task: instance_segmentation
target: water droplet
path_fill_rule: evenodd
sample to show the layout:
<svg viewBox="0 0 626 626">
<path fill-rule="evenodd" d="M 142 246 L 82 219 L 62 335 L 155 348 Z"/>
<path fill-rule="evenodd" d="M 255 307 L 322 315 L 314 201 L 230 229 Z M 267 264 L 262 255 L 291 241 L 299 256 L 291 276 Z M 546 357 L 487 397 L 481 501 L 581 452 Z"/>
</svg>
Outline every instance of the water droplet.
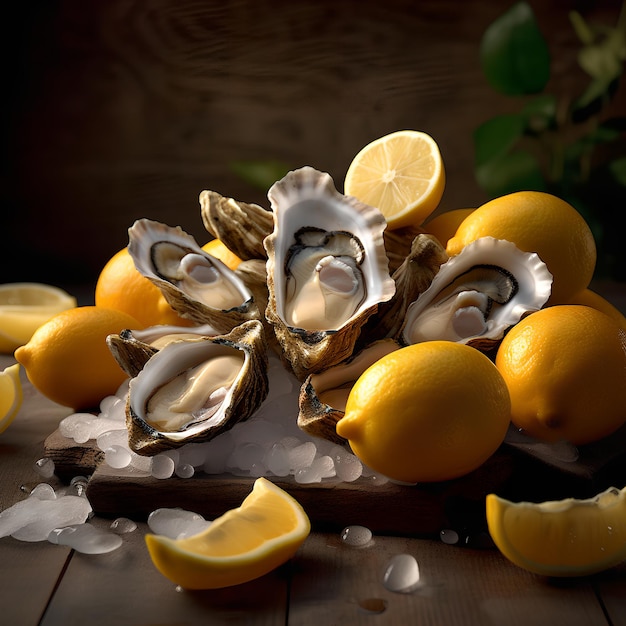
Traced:
<svg viewBox="0 0 626 626">
<path fill-rule="evenodd" d="M 49 458 L 41 458 L 34 463 L 34 470 L 41 476 L 45 478 L 50 478 L 54 475 L 55 469 L 55 465 L 53 460 Z"/>
<path fill-rule="evenodd" d="M 178 585 L 175 587 L 175 591 L 178 593 L 180 593 L 184 592 L 184 588 L 182 586 Z"/>
<path fill-rule="evenodd" d="M 442 529 L 439 534 L 441 541 L 446 544 L 451 545 L 456 545 L 459 541 L 459 536 L 457 532 L 451 529 Z"/>
<path fill-rule="evenodd" d="M 111 531 L 117 534 L 124 534 L 132 532 L 137 529 L 137 524 L 133 520 L 123 517 L 119 517 L 112 522 L 110 526 Z"/>
<path fill-rule="evenodd" d="M 360 608 L 369 613 L 382 613 L 386 610 L 387 606 L 387 601 L 382 598 L 366 598 L 358 602 Z"/>
<path fill-rule="evenodd" d="M 369 544 L 372 539 L 372 531 L 366 527 L 359 525 L 351 525 L 344 528 L 341 534 L 342 543 L 354 547 L 361 547 Z"/>
<path fill-rule="evenodd" d="M 407 593 L 412 591 L 418 586 L 420 578 L 418 563 L 412 555 L 406 554 L 394 555 L 387 565 L 383 577 L 383 585 L 387 590 L 398 593 Z"/>
</svg>

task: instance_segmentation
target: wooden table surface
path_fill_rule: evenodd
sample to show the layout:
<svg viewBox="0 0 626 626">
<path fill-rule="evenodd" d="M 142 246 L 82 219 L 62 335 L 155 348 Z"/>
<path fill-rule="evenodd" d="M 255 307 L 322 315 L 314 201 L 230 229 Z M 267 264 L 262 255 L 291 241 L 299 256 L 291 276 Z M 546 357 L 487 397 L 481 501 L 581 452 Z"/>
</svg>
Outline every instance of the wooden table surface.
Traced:
<svg viewBox="0 0 626 626">
<path fill-rule="evenodd" d="M 575 579 L 554 580 L 528 573 L 510 563 L 494 549 L 475 549 L 446 545 L 438 539 L 375 535 L 371 546 L 353 549 L 341 544 L 339 533 L 312 532 L 291 562 L 254 582 L 221 590 L 196 592 L 180 591 L 153 567 L 143 540 L 148 526 L 141 519 L 135 532 L 123 535 L 123 547 L 104 555 L 86 555 L 48 542 L 24 543 L 9 537 L 0 539 L 0 623 L 10 625 L 133 625 L 234 624 L 261 625 L 347 624 L 492 625 L 626 625 L 626 563 L 598 575 Z M 32 465 L 43 455 L 44 441 L 69 411 L 50 402 L 35 391 L 23 375 L 25 394 L 23 406 L 13 424 L 0 436 L 0 511 L 25 498 L 25 490 L 43 481 Z M 419 590 L 407 594 L 391 593 L 381 584 L 384 568 L 392 556 L 403 553 L 416 556 L 423 584 Z M 106 528 L 112 520 L 96 516 L 91 522 Z M 10 356 L 1 356 L 0 369 L 14 362 Z M 382 613 L 370 610 L 385 602 Z"/>
</svg>

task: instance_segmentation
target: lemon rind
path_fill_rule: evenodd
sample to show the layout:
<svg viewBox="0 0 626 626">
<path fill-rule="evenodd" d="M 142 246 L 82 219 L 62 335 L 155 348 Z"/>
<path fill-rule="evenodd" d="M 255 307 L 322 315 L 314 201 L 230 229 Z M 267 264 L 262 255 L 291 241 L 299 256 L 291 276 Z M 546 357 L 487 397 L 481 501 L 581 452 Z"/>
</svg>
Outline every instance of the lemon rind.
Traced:
<svg viewBox="0 0 626 626">
<path fill-rule="evenodd" d="M 587 563 L 579 565 L 551 563 L 542 563 L 524 556 L 519 550 L 515 549 L 507 537 L 504 527 L 503 519 L 505 511 L 510 508 L 522 508 L 529 507 L 547 514 L 553 513 L 557 514 L 580 507 L 591 507 L 603 509 L 626 506 L 626 487 L 620 490 L 611 487 L 587 499 L 568 498 L 537 503 L 524 501 L 516 503 L 494 494 L 489 494 L 486 501 L 488 526 L 490 534 L 496 546 L 505 557 L 517 566 L 536 574 L 551 577 L 575 577 L 591 575 L 610 569 L 626 560 L 626 538 L 621 546 L 600 559 Z"/>
</svg>

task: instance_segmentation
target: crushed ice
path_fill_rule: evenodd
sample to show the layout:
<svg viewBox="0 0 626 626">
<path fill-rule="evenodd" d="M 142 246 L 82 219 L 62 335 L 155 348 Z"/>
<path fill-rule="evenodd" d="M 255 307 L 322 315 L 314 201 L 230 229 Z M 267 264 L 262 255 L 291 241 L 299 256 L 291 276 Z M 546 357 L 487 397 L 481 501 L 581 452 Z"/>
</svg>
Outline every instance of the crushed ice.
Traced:
<svg viewBox="0 0 626 626">
<path fill-rule="evenodd" d="M 325 440 L 310 436 L 297 426 L 299 383 L 282 365 L 277 357 L 270 355 L 269 379 L 270 385 L 268 396 L 257 412 L 249 420 L 235 424 L 230 430 L 205 443 L 193 443 L 149 457 L 138 455 L 129 448 L 125 420 L 125 408 L 128 383 L 122 385 L 115 396 L 110 396 L 101 401 L 99 414 L 74 413 L 60 422 L 59 430 L 62 435 L 81 444 L 93 439 L 104 454 L 104 462 L 114 469 L 127 469 L 160 479 L 167 479 L 171 477 L 190 478 L 199 473 L 255 477 L 266 476 L 293 476 L 296 482 L 303 484 L 319 483 L 323 481 L 351 482 L 365 476 L 373 486 L 387 483 L 387 478 L 363 466 L 359 459 L 344 447 Z"/>
</svg>

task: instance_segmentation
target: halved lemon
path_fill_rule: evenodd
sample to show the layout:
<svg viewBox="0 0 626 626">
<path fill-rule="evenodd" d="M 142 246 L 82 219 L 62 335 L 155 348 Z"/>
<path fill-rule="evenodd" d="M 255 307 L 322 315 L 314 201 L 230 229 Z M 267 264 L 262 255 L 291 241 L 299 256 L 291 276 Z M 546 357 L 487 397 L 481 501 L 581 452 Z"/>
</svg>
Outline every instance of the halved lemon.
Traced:
<svg viewBox="0 0 626 626">
<path fill-rule="evenodd" d="M 146 539 L 147 547 L 154 564 L 162 574 L 176 584 L 187 589 L 214 589 L 244 583 L 264 575 L 290 559 L 310 533 L 310 521 L 302 507 L 294 498 L 265 478 L 257 478 L 252 490 L 239 507 L 231 510 L 215 520 L 205 531 L 188 538 L 174 539 L 159 535 L 147 534 Z"/>
<path fill-rule="evenodd" d="M 11 353 L 18 347 L 28 343 L 35 330 L 55 315 L 67 309 L 76 307 L 77 303 L 75 298 L 63 290 L 54 286 L 38 283 L 8 283 L 0 285 L 0 352 Z"/>
<path fill-rule="evenodd" d="M 402 130 L 384 136 L 368 144 L 355 156 L 346 174 L 344 185 L 344 194 L 356 197 L 365 203 L 378 208 L 386 218 L 389 230 L 409 226 L 419 226 L 437 207 L 442 197 L 445 186 L 445 171 L 439 147 L 432 137 L 423 132 L 412 130 Z"/>
<path fill-rule="evenodd" d="M 505 557 L 520 567 L 537 574 L 554 577 L 583 576 L 606 570 L 626 560 L 626 487 L 620 490 L 612 487 L 594 497 L 587 499 L 568 499 L 535 503 L 524 502 L 514 503 L 491 493 L 486 497 L 486 509 L 489 532 L 495 544 Z"/>
<path fill-rule="evenodd" d="M 23 399 L 23 395 L 20 377 L 20 365 L 17 363 L 6 368 L 0 372 L 0 433 L 4 432 L 13 421 L 20 409 Z"/>
</svg>

